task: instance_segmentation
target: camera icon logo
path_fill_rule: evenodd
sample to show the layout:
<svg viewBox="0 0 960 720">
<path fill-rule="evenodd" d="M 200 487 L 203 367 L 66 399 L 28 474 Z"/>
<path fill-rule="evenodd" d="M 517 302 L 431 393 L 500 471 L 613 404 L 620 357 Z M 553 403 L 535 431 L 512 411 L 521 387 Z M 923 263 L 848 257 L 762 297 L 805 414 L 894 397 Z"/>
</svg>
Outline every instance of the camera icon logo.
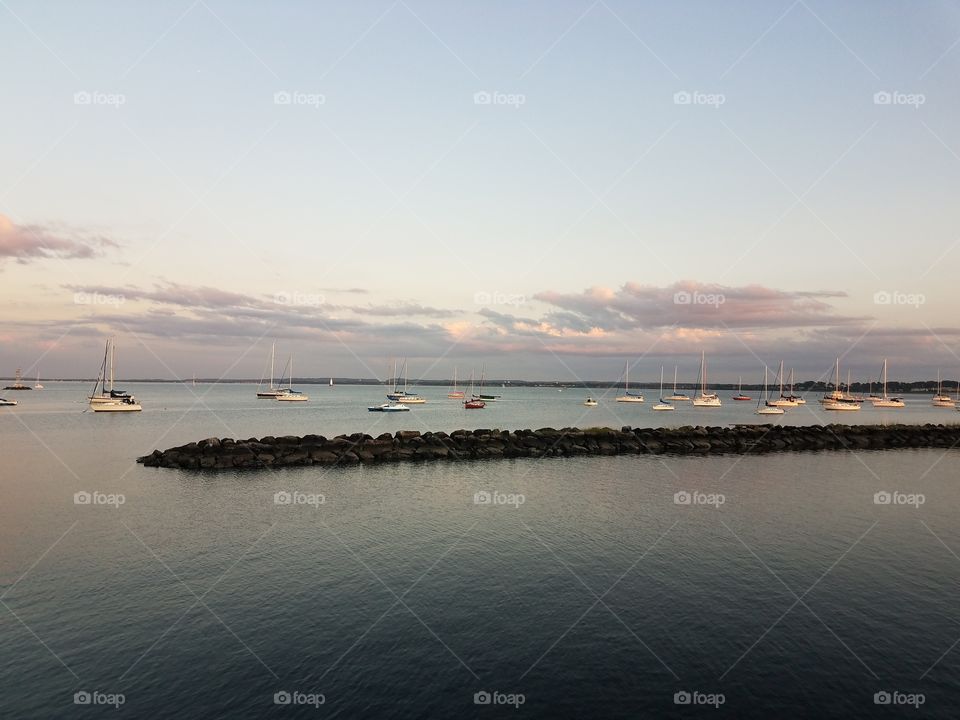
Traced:
<svg viewBox="0 0 960 720">
<path fill-rule="evenodd" d="M 74 104 L 81 105 L 88 105 L 92 103 L 92 96 L 90 92 L 86 91 L 79 91 L 74 93 L 73 97 L 74 101 Z"/>
<path fill-rule="evenodd" d="M 674 93 L 673 98 L 674 104 L 679 105 L 687 105 L 691 104 L 692 100 L 692 96 L 690 92 L 686 91 L 681 91 Z"/>
<path fill-rule="evenodd" d="M 892 496 L 890 492 L 885 491 L 881 491 L 874 494 L 873 502 L 877 505 L 887 505 L 891 504 L 892 500 Z"/>
<path fill-rule="evenodd" d="M 879 91 L 874 94 L 873 99 L 874 104 L 879 105 L 891 105 L 893 97 L 891 93 L 886 91 Z"/>
<path fill-rule="evenodd" d="M 891 704 L 892 700 L 891 694 L 887 691 L 880 691 L 875 693 L 873 697 L 875 704 L 880 705 L 887 705 Z"/>
<path fill-rule="evenodd" d="M 274 503 L 277 505 L 287 505 L 291 504 L 293 498 L 291 493 L 287 491 L 279 491 L 274 494 Z"/>
<path fill-rule="evenodd" d="M 80 705 L 87 705 L 91 704 L 92 700 L 92 696 L 89 692 L 85 691 L 79 691 L 74 694 L 73 699 L 75 704 Z"/>
<path fill-rule="evenodd" d="M 481 505 L 486 505 L 492 503 L 492 496 L 490 492 L 482 490 L 475 493 L 474 498 L 474 504 Z"/>
<path fill-rule="evenodd" d="M 678 291 L 673 297 L 674 304 L 681 305 L 687 305 L 691 304 L 692 297 L 691 293 L 686 291 Z"/>
<path fill-rule="evenodd" d="M 73 498 L 76 505 L 89 505 L 92 501 L 92 497 L 91 493 L 85 491 L 81 491 L 74 494 Z"/>
<path fill-rule="evenodd" d="M 489 705 L 492 701 L 492 697 L 490 693 L 486 691 L 480 691 L 474 694 L 474 704 L 479 705 Z"/>
<path fill-rule="evenodd" d="M 674 494 L 674 503 L 678 505 L 691 505 L 692 497 L 690 493 L 686 491 L 680 491 Z"/>
<path fill-rule="evenodd" d="M 677 705 L 689 705 L 692 701 L 692 697 L 690 693 L 686 691 L 679 691 L 674 694 L 674 703 Z"/>
<path fill-rule="evenodd" d="M 290 693 L 286 691 L 279 691 L 274 694 L 273 698 L 275 705 L 289 705 L 292 701 L 292 697 Z"/>
<path fill-rule="evenodd" d="M 292 97 L 290 92 L 286 91 L 279 91 L 274 93 L 274 104 L 279 105 L 290 105 L 292 101 Z"/>
<path fill-rule="evenodd" d="M 484 91 L 479 91 L 473 94 L 473 100 L 475 105 L 488 105 L 492 103 L 492 96 L 490 92 Z"/>
</svg>

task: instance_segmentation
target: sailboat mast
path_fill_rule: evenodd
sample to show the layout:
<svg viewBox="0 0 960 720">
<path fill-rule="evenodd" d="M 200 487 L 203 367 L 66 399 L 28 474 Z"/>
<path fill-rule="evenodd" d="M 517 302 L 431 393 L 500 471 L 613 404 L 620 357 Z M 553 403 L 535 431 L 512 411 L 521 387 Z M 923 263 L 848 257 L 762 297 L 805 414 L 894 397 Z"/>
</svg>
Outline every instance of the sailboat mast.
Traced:
<svg viewBox="0 0 960 720">
<path fill-rule="evenodd" d="M 274 388 L 274 377 L 275 369 L 274 365 L 275 361 L 275 343 L 273 341 L 271 351 L 270 370 L 269 383 L 270 381 L 269 387 L 272 391 Z"/>
<path fill-rule="evenodd" d="M 112 392 L 114 388 L 114 374 L 115 352 L 115 341 L 112 340 L 110 347 L 110 364 L 109 373 L 110 391 Z"/>
<path fill-rule="evenodd" d="M 780 367 L 778 372 L 779 380 L 779 393 L 782 398 L 783 394 L 783 367 L 784 363 L 781 359 Z"/>
<path fill-rule="evenodd" d="M 673 390 L 675 396 L 677 392 L 677 367 L 675 364 L 674 383 Z"/>
</svg>

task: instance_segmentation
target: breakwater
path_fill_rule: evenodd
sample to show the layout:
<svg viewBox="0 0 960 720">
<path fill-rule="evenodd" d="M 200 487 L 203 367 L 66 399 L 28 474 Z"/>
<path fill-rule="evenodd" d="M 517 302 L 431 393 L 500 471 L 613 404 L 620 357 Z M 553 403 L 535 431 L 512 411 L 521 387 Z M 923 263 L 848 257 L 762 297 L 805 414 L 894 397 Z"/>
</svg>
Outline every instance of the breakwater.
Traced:
<svg viewBox="0 0 960 720">
<path fill-rule="evenodd" d="M 727 426 L 688 426 L 673 428 L 573 428 L 506 431 L 495 429 L 460 430 L 449 433 L 439 432 L 400 431 L 375 437 L 360 433 L 329 438 L 319 435 L 267 437 L 238 440 L 230 438 L 210 438 L 146 455 L 136 460 L 146 466 L 189 469 L 223 469 L 444 460 L 455 461 L 494 458 L 527 458 L 633 454 L 738 454 L 794 451 L 914 448 L 950 448 L 960 444 L 960 425 L 827 425 L 793 426 L 757 424 Z"/>
</svg>

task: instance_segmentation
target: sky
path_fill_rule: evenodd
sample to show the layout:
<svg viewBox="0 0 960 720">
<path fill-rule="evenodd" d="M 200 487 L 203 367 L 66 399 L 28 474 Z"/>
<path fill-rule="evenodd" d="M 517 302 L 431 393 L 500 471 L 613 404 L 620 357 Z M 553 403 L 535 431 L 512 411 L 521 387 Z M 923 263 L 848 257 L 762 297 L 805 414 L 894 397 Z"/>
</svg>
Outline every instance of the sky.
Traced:
<svg viewBox="0 0 960 720">
<path fill-rule="evenodd" d="M 956 195 L 960 182 L 960 4 L 938 0 L 833 3 L 811 0 L 661 3 L 578 0 L 522 3 L 392 0 L 347 3 L 183 1 L 74 3 L 1 0 L 0 16 L 0 375 L 95 377 L 106 337 L 116 336 L 121 377 L 259 378 L 272 341 L 280 358 L 293 353 L 298 377 L 384 377 L 390 357 L 408 357 L 411 377 L 445 378 L 484 365 L 489 378 L 615 380 L 631 362 L 631 379 L 655 381 L 662 363 L 692 380 L 705 351 L 714 381 L 754 381 L 782 359 L 803 379 L 829 377 L 837 355 L 858 380 L 877 378 L 884 356 L 897 380 L 960 376 L 960 231 Z"/>
</svg>

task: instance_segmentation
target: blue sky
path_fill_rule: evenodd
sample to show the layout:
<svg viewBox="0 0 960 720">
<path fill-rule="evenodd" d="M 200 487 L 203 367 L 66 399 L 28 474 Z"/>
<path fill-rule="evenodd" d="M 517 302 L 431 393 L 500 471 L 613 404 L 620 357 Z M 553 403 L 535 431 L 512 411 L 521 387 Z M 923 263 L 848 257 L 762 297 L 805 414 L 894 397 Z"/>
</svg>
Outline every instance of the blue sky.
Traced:
<svg viewBox="0 0 960 720">
<path fill-rule="evenodd" d="M 4 0 L 0 12 L 4 152 L 0 172 L 1 373 L 38 363 L 52 376 L 95 364 L 103 336 L 124 336 L 130 371 L 148 375 L 258 376 L 267 337 L 298 353 L 303 374 L 365 375 L 380 371 L 389 355 L 409 355 L 434 378 L 482 360 L 506 377 L 615 377 L 629 355 L 655 376 L 659 362 L 691 364 L 702 348 L 715 355 L 716 380 L 754 373 L 781 358 L 816 377 L 840 354 L 871 376 L 885 354 L 907 377 L 958 367 L 956 277 L 960 256 L 955 195 L 960 177 L 960 105 L 954 84 L 960 64 L 960 5 L 941 2 L 454 3 L 444 2 L 276 3 L 32 3 Z M 692 304 L 676 303 L 677 292 L 691 292 Z M 691 308 L 710 294 L 725 301 Z"/>
</svg>

